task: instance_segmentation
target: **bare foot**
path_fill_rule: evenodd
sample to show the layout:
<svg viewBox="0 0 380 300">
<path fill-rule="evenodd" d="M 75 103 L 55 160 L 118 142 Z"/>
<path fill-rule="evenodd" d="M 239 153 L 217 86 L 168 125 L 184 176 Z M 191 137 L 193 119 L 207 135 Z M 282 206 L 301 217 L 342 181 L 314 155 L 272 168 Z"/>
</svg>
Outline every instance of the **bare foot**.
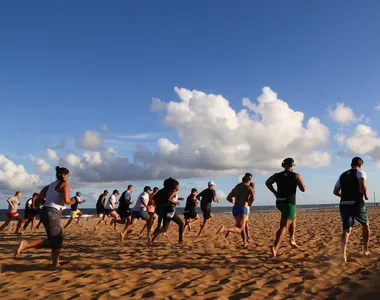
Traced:
<svg viewBox="0 0 380 300">
<path fill-rule="evenodd" d="M 24 249 L 24 247 L 25 241 L 21 241 L 18 246 L 18 247 L 15 252 L 14 255 L 14 257 L 16 257 L 20 255 Z"/>
<path fill-rule="evenodd" d="M 364 249 L 363 247 L 363 254 L 366 256 L 370 255 L 370 253 L 369 249 Z"/>
<path fill-rule="evenodd" d="M 249 242 L 253 241 L 252 240 L 251 236 L 248 236 L 247 241 Z"/>
<path fill-rule="evenodd" d="M 277 255 L 277 249 L 276 251 L 275 247 L 271 247 L 273 257 L 275 258 Z"/>
<path fill-rule="evenodd" d="M 342 261 L 343 265 L 347 265 L 347 256 L 344 254 L 342 258 Z"/>
<path fill-rule="evenodd" d="M 290 241 L 290 245 L 294 248 L 299 248 L 299 247 L 296 243 L 295 241 Z"/>
<path fill-rule="evenodd" d="M 123 242 L 124 240 L 125 236 L 122 231 L 119 236 L 120 236 L 120 241 Z"/>
<path fill-rule="evenodd" d="M 225 231 L 225 227 L 224 226 L 220 226 L 222 227 L 216 232 L 216 234 L 223 233 Z"/>
</svg>

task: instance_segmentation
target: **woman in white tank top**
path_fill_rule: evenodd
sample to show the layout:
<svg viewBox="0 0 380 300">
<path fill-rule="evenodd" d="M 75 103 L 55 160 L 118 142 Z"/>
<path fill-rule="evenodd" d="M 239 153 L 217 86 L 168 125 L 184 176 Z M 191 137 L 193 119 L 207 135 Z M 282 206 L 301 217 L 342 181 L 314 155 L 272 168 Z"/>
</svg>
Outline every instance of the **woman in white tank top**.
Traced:
<svg viewBox="0 0 380 300">
<path fill-rule="evenodd" d="M 42 222 L 45 228 L 47 235 L 47 239 L 41 239 L 29 241 L 21 241 L 15 253 L 15 257 L 23 252 L 24 250 L 34 248 L 48 248 L 52 249 L 52 265 L 55 267 L 60 267 L 61 265 L 59 258 L 63 242 L 63 233 L 60 222 L 61 212 L 67 205 L 71 205 L 75 202 L 70 198 L 69 193 L 70 188 L 68 183 L 69 173 L 68 169 L 60 167 L 56 167 L 56 175 L 57 181 L 53 182 L 49 185 L 43 188 L 36 201 L 36 208 L 45 199 L 46 201 L 41 211 L 40 216 Z"/>
</svg>

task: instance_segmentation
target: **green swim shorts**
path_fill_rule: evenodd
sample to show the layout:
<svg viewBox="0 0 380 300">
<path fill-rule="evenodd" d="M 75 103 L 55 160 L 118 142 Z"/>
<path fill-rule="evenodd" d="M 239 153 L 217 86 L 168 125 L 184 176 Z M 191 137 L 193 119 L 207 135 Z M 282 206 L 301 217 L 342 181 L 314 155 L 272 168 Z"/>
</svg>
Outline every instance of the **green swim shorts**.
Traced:
<svg viewBox="0 0 380 300">
<path fill-rule="evenodd" d="M 279 211 L 281 211 L 281 218 L 289 220 L 294 221 L 296 213 L 296 205 L 291 203 L 282 202 L 278 202 L 277 201 L 276 206 Z"/>
</svg>

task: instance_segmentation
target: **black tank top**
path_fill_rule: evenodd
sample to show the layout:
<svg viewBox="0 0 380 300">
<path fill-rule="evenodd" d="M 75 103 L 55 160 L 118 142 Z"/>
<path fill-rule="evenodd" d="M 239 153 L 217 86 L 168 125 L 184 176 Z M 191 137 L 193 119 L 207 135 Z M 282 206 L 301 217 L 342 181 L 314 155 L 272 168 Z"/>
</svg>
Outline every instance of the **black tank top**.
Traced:
<svg viewBox="0 0 380 300">
<path fill-rule="evenodd" d="M 351 169 L 341 174 L 340 178 L 339 178 L 341 190 L 341 195 L 342 193 L 340 204 L 343 205 L 353 205 L 364 206 L 363 195 L 360 191 L 360 186 L 359 181 L 357 177 L 357 170 L 355 169 Z"/>
<path fill-rule="evenodd" d="M 278 202 L 282 202 L 296 204 L 296 196 L 297 184 L 296 173 L 289 171 L 284 171 L 276 174 L 277 193 L 277 197 L 276 201 Z"/>
</svg>

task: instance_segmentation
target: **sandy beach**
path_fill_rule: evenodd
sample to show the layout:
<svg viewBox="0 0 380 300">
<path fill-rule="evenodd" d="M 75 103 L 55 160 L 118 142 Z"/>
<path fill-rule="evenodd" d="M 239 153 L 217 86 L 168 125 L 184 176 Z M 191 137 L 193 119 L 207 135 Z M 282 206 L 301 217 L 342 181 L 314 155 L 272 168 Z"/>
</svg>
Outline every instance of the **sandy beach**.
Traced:
<svg viewBox="0 0 380 300">
<path fill-rule="evenodd" d="M 214 235 L 222 224 L 233 225 L 232 215 L 216 215 L 202 237 L 196 238 L 199 223 L 194 225 L 191 231 L 185 233 L 184 244 L 177 245 L 177 225 L 171 224 L 169 231 L 170 241 L 162 235 L 151 249 L 147 249 L 145 237 L 137 236 L 144 223 L 139 222 L 137 227 L 125 242 L 119 243 L 118 235 L 109 225 L 101 227 L 97 233 L 92 232 L 96 219 L 87 222 L 83 219 L 78 227 L 74 223 L 66 230 L 62 259 L 70 263 L 59 270 L 53 270 L 49 268 L 50 251 L 45 249 L 26 252 L 19 258 L 13 259 L 14 249 L 21 238 L 7 232 L 0 235 L 0 258 L 2 269 L 0 276 L 0 294 L 2 299 L 44 298 L 49 299 L 111 299 L 121 297 L 163 299 L 236 299 L 240 298 L 261 299 L 286 299 L 290 298 L 307 299 L 353 299 L 358 298 L 379 299 L 380 290 L 376 283 L 380 274 L 379 239 L 380 208 L 369 208 L 369 216 L 372 227 L 371 255 L 364 257 L 361 250 L 361 228 L 356 224 L 349 243 L 348 266 L 342 266 L 339 257 L 341 222 L 338 210 L 323 210 L 298 213 L 297 234 L 298 249 L 292 249 L 287 241 L 283 243 L 277 258 L 271 258 L 270 250 L 279 221 L 279 213 L 254 213 L 250 215 L 250 225 L 253 241 L 248 248 L 242 248 L 240 236 L 231 235 L 228 243 L 223 235 Z M 44 236 L 44 230 L 27 231 L 22 238 L 31 239 Z"/>
</svg>

